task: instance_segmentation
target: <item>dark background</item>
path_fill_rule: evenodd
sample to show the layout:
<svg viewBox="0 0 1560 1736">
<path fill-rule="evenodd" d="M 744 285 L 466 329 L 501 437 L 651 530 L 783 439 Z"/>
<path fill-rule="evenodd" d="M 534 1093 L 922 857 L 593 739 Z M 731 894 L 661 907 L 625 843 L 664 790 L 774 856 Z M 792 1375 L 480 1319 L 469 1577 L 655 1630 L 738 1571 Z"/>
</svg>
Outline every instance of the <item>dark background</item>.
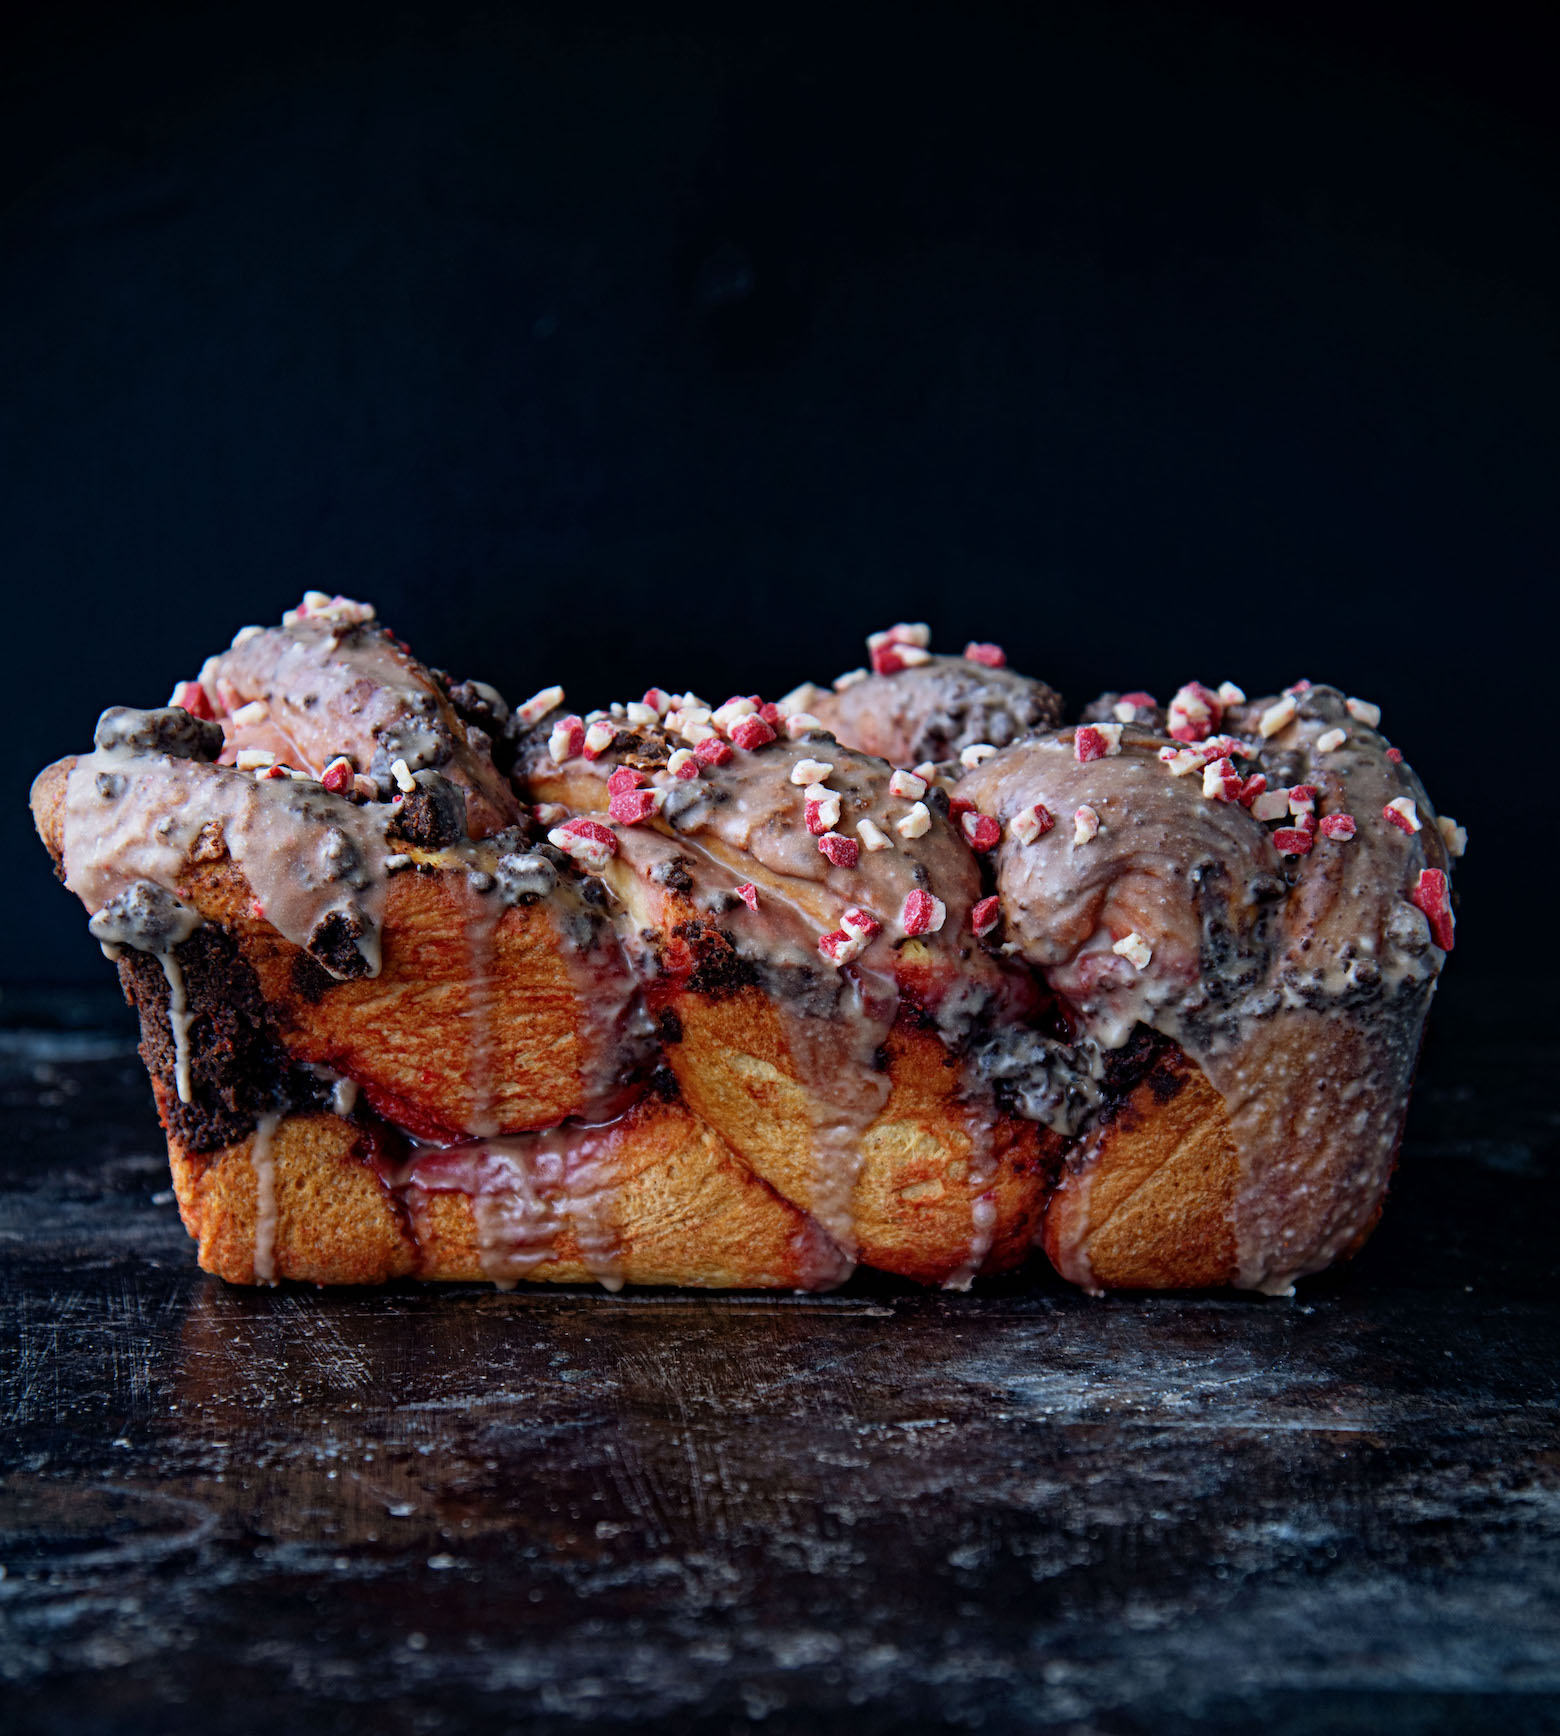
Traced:
<svg viewBox="0 0 1560 1736">
<path fill-rule="evenodd" d="M 1557 856 L 1540 723 L 1556 676 L 1546 608 L 1556 573 L 1560 376 L 1552 60 L 1533 16 L 1485 6 L 1454 24 L 1357 7 L 1130 6 L 853 8 L 487 7 L 483 6 L 13 8 L 0 47 L 0 538 L 13 668 L 4 842 L 16 863 L 3 973 L 13 979 L 102 975 L 81 911 L 52 883 L 23 808 L 28 778 L 49 758 L 86 746 L 101 706 L 159 702 L 241 623 L 273 621 L 308 587 L 368 597 L 427 660 L 494 681 L 516 699 L 558 678 L 581 709 L 659 684 L 767 694 L 860 663 L 863 633 L 896 618 L 929 618 L 942 649 L 990 636 L 1080 704 L 1099 689 L 1234 678 L 1254 694 L 1308 674 L 1373 698 L 1439 804 L 1471 828 L 1456 980 L 1530 977 L 1553 923 L 1532 893 Z"/>
</svg>

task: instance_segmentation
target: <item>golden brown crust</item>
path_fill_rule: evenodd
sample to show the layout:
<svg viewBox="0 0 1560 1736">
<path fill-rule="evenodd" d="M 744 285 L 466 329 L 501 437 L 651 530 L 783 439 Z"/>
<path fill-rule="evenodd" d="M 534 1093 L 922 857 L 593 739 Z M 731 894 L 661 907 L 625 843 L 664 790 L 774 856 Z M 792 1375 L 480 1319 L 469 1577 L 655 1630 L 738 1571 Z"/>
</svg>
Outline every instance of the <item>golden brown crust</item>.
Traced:
<svg viewBox="0 0 1560 1736">
<path fill-rule="evenodd" d="M 1063 1276 L 1090 1289 L 1146 1288 L 1183 1289 L 1227 1284 L 1236 1275 L 1236 1243 L 1230 1215 L 1239 1181 L 1238 1159 L 1224 1102 L 1199 1068 L 1172 1046 L 1117 1111 L 1071 1158 L 1046 1209 L 1042 1239 L 1046 1253 Z"/>
</svg>

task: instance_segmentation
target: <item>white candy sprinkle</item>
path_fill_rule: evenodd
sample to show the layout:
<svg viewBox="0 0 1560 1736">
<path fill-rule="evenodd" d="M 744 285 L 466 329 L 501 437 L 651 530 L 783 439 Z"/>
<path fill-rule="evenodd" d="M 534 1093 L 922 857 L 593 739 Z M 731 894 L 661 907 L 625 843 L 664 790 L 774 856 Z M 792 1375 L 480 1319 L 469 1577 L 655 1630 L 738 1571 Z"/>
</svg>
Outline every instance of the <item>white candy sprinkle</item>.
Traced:
<svg viewBox="0 0 1560 1736">
<path fill-rule="evenodd" d="M 1217 690 L 1217 696 L 1222 706 L 1229 707 L 1246 703 L 1246 694 L 1239 686 L 1232 682 L 1224 681 Z"/>
<path fill-rule="evenodd" d="M 412 793 L 418 787 L 405 759 L 398 759 L 391 763 L 390 770 L 397 785 L 403 793 Z"/>
<path fill-rule="evenodd" d="M 1372 729 L 1380 727 L 1381 709 L 1379 705 L 1354 697 L 1348 697 L 1345 702 L 1349 714 L 1357 721 Z"/>
<path fill-rule="evenodd" d="M 857 831 L 863 845 L 869 852 L 879 851 L 893 847 L 891 839 L 869 818 L 864 818 L 857 822 Z"/>
<path fill-rule="evenodd" d="M 517 709 L 514 715 L 520 728 L 528 728 L 539 722 L 545 715 L 563 702 L 565 695 L 563 687 L 555 685 L 539 691 Z"/>
<path fill-rule="evenodd" d="M 609 710 L 604 708 L 598 708 L 586 713 L 583 721 L 588 725 L 606 718 L 611 715 Z"/>
<path fill-rule="evenodd" d="M 654 706 L 639 702 L 630 702 L 624 707 L 626 721 L 638 728 L 655 726 L 659 720 L 659 715 Z"/>
<path fill-rule="evenodd" d="M 722 705 L 711 714 L 710 720 L 721 733 L 727 734 L 742 717 L 755 714 L 758 708 L 751 700 L 744 698 L 736 698 Z"/>
<path fill-rule="evenodd" d="M 817 811 L 816 818 L 826 830 L 831 830 L 839 824 L 841 811 L 839 795 L 820 785 L 812 785 L 805 791 L 805 799 L 808 805 L 816 805 Z"/>
<path fill-rule="evenodd" d="M 1467 831 L 1449 816 L 1442 815 L 1437 817 L 1436 823 L 1449 855 L 1455 859 L 1460 859 L 1465 853 L 1467 841 Z"/>
<path fill-rule="evenodd" d="M 265 631 L 258 625 L 249 625 L 239 629 L 235 634 L 231 642 L 231 649 L 237 650 L 251 639 Z"/>
<path fill-rule="evenodd" d="M 611 861 L 614 853 L 612 848 L 593 838 L 556 827 L 547 834 L 549 842 L 586 868 L 599 872 L 605 869 Z"/>
<path fill-rule="evenodd" d="M 781 717 L 788 720 L 795 715 L 810 713 L 812 707 L 827 696 L 827 691 L 808 681 L 802 683 L 776 702 L 776 708 Z"/>
<path fill-rule="evenodd" d="M 959 756 L 960 764 L 967 769 L 972 769 L 996 755 L 997 750 L 991 743 L 974 743 L 963 749 Z"/>
<path fill-rule="evenodd" d="M 792 740 L 797 740 L 809 733 L 824 730 L 825 726 L 814 714 L 804 711 L 797 711 L 784 716 L 785 730 L 787 737 Z"/>
<path fill-rule="evenodd" d="M 1259 722 L 1259 733 L 1264 739 L 1269 738 L 1285 728 L 1294 721 L 1298 710 L 1296 699 L 1291 695 L 1286 695 L 1264 711 Z"/>
<path fill-rule="evenodd" d="M 1113 953 L 1128 959 L 1138 971 L 1144 970 L 1149 963 L 1152 955 L 1150 947 L 1138 933 L 1134 931 L 1112 945 Z"/>
<path fill-rule="evenodd" d="M 928 783 L 934 782 L 938 775 L 938 769 L 935 762 L 927 761 L 917 765 L 914 769 L 914 774 Z"/>
<path fill-rule="evenodd" d="M 268 704 L 263 700 L 254 700 L 243 705 L 233 712 L 232 719 L 235 726 L 239 728 L 255 727 L 269 720 L 270 714 Z"/>
<path fill-rule="evenodd" d="M 548 753 L 554 763 L 560 764 L 570 756 L 572 737 L 572 731 L 560 724 L 551 731 L 548 740 Z"/>
<path fill-rule="evenodd" d="M 1041 823 L 1035 808 L 1031 806 L 1018 813 L 1009 823 L 1008 830 L 1010 835 L 1023 845 L 1034 844 L 1043 833 Z"/>
<path fill-rule="evenodd" d="M 929 651 L 912 644 L 899 643 L 895 647 L 896 653 L 903 664 L 908 667 L 920 666 L 930 661 Z"/>
<path fill-rule="evenodd" d="M 620 702 L 612 702 L 608 708 L 608 712 L 613 719 L 622 720 L 626 717 L 626 707 Z"/>
<path fill-rule="evenodd" d="M 890 792 L 897 797 L 909 800 L 918 800 L 925 795 L 928 786 L 925 778 L 920 775 L 897 768 L 891 776 L 889 783 Z"/>
<path fill-rule="evenodd" d="M 790 780 L 793 784 L 800 785 L 822 784 L 833 772 L 834 766 L 830 763 L 808 758 L 797 760 L 791 771 Z"/>
<path fill-rule="evenodd" d="M 703 722 L 685 723 L 680 732 L 684 740 L 696 747 L 705 741 L 716 738 L 718 732 L 707 723 Z"/>
<path fill-rule="evenodd" d="M 1091 806 L 1083 805 L 1075 811 L 1075 827 L 1074 846 L 1076 847 L 1094 839 L 1100 830 L 1100 821 L 1097 813 Z"/>
<path fill-rule="evenodd" d="M 241 771 L 250 771 L 267 768 L 275 764 L 275 755 L 264 750 L 252 749 L 239 749 L 236 761 L 237 769 Z"/>
<path fill-rule="evenodd" d="M 1265 790 L 1255 797 L 1251 805 L 1251 811 L 1255 819 L 1266 822 L 1284 818 L 1289 815 L 1289 799 L 1287 789 Z"/>
<path fill-rule="evenodd" d="M 1175 750 L 1161 749 L 1159 756 L 1173 776 L 1179 777 L 1193 771 L 1201 770 L 1206 762 L 1201 754 L 1190 748 L 1180 748 Z"/>
<path fill-rule="evenodd" d="M 585 746 L 587 750 L 599 755 L 611 747 L 617 732 L 608 721 L 598 721 L 591 724 L 585 734 Z"/>
<path fill-rule="evenodd" d="M 864 668 L 856 668 L 841 675 L 835 679 L 832 685 L 835 693 L 843 693 L 868 678 L 869 671 Z"/>
<path fill-rule="evenodd" d="M 1135 721 L 1137 707 L 1129 702 L 1119 701 L 1112 707 L 1114 717 L 1123 725 L 1129 724 Z"/>
<path fill-rule="evenodd" d="M 905 623 L 901 622 L 885 630 L 869 634 L 866 643 L 871 651 L 890 644 L 900 647 L 923 648 L 929 647 L 931 635 L 929 623 Z"/>
<path fill-rule="evenodd" d="M 1341 728 L 1335 728 L 1324 732 L 1317 737 L 1315 744 L 1316 751 L 1323 754 L 1334 752 L 1348 740 L 1347 731 Z"/>
<path fill-rule="evenodd" d="M 411 859 L 409 855 L 402 853 L 398 853 L 384 857 L 383 866 L 387 873 L 391 873 L 399 871 L 410 865 Z"/>
<path fill-rule="evenodd" d="M 895 823 L 900 834 L 907 839 L 919 838 L 927 833 L 931 826 L 931 815 L 925 803 L 917 801 L 906 815 Z"/>
</svg>

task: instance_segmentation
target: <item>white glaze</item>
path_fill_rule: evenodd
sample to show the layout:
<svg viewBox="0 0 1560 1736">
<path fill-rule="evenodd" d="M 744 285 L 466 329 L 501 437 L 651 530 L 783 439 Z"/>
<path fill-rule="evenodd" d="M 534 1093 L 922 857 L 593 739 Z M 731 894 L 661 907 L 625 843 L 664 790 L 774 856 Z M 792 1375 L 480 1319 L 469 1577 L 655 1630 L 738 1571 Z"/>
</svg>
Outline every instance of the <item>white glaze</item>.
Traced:
<svg viewBox="0 0 1560 1736">
<path fill-rule="evenodd" d="M 250 1145 L 250 1163 L 255 1177 L 256 1193 L 253 1251 L 254 1280 L 257 1284 L 272 1285 L 276 1283 L 275 1250 L 278 1219 L 275 1176 L 274 1139 L 283 1117 L 277 1110 L 260 1114 Z"/>
</svg>

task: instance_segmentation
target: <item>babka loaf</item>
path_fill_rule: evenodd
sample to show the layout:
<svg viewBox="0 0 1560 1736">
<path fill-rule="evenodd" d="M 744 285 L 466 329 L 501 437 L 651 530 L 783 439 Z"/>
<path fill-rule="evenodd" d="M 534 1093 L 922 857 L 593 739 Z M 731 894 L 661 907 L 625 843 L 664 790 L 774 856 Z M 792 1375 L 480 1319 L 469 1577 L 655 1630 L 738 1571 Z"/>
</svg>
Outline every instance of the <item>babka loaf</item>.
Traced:
<svg viewBox="0 0 1560 1736">
<path fill-rule="evenodd" d="M 374 1283 L 394 1277 L 815 1288 L 839 1284 L 857 1265 L 961 1288 L 1043 1247 L 1061 1274 L 1091 1289 L 1229 1284 L 1278 1291 L 1363 1242 L 1385 1194 L 1428 1002 L 1453 937 L 1447 860 L 1463 843 L 1377 729 L 1376 708 L 1305 681 L 1266 702 L 1190 683 L 1163 710 L 1148 694 L 1106 695 L 1069 728 L 1052 689 L 1008 670 L 996 645 L 934 658 L 924 626 L 901 626 L 869 639 L 873 668 L 766 703 L 661 691 L 581 717 L 554 687 L 512 710 L 495 688 L 425 668 L 358 603 L 311 593 L 278 629 L 246 628 L 161 710 L 104 712 L 91 754 L 50 765 L 32 790 L 36 825 L 137 1009 L 178 1198 L 204 1267 L 234 1282 Z"/>
</svg>

